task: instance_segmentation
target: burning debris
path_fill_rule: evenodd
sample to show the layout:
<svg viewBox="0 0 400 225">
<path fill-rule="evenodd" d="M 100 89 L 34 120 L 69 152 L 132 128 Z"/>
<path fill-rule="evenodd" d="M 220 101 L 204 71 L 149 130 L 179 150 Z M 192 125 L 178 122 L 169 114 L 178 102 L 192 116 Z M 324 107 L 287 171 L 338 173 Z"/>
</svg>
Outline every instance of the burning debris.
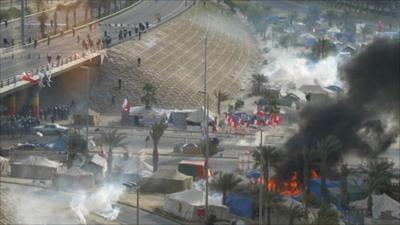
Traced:
<svg viewBox="0 0 400 225">
<path fill-rule="evenodd" d="M 288 160 L 279 169 L 279 175 L 283 177 L 290 177 L 293 171 L 302 171 L 303 162 L 301 149 L 314 149 L 317 141 L 331 135 L 337 136 L 343 147 L 340 151 L 332 152 L 328 157 L 328 167 L 336 164 L 345 152 L 355 150 L 362 155 L 376 154 L 386 150 L 399 134 L 399 124 L 393 124 L 393 121 L 399 121 L 399 104 L 400 99 L 399 74 L 399 52 L 400 46 L 398 41 L 383 39 L 377 39 L 364 49 L 344 66 L 342 80 L 346 87 L 346 93 L 343 97 L 320 104 L 306 106 L 300 114 L 300 131 L 287 141 L 286 148 L 290 152 Z M 394 119 L 388 122 L 387 118 Z"/>
</svg>

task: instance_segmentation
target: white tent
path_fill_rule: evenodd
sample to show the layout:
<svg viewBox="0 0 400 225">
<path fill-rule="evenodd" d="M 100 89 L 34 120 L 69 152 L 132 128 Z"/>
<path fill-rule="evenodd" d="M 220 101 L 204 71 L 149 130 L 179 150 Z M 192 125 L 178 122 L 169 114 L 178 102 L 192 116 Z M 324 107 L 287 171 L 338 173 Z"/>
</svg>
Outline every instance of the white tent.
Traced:
<svg viewBox="0 0 400 225">
<path fill-rule="evenodd" d="M 47 158 L 39 156 L 32 156 L 32 155 L 24 159 L 19 162 L 14 163 L 17 164 L 33 166 L 40 166 L 44 167 L 57 168 L 61 166 L 61 163 L 47 159 Z"/>
<path fill-rule="evenodd" d="M 378 218 L 382 215 L 380 214 L 386 212 L 391 212 L 391 216 L 395 218 L 400 219 L 400 203 L 385 194 L 381 194 L 383 195 L 372 195 L 373 203 L 372 212 L 374 218 Z M 350 206 L 361 209 L 365 209 L 367 208 L 367 204 L 368 198 L 365 198 L 367 199 L 352 202 L 351 201 Z"/>
<path fill-rule="evenodd" d="M 204 219 L 205 196 L 204 192 L 193 189 L 189 189 L 184 191 L 166 195 L 164 202 L 164 209 L 168 212 L 188 220 L 195 221 Z M 218 219 L 228 219 L 229 215 L 229 209 L 220 202 L 223 202 L 219 199 L 216 199 L 209 196 L 208 199 L 210 214 L 214 214 Z"/>
<path fill-rule="evenodd" d="M 203 121 L 204 117 L 204 109 L 203 107 L 194 111 L 189 114 L 186 120 L 193 123 L 199 124 Z M 210 110 L 208 120 L 209 122 L 213 122 L 215 117 L 214 112 L 213 114 Z"/>
<path fill-rule="evenodd" d="M 9 175 L 11 171 L 10 162 L 11 161 L 7 158 L 1 157 L 0 155 L 0 176 L 3 175 Z"/>
<path fill-rule="evenodd" d="M 113 159 L 113 170 L 117 169 L 118 171 L 119 169 L 122 174 L 138 174 L 143 177 L 147 177 L 151 175 L 153 170 L 153 167 L 149 164 L 145 162 L 146 155 L 142 153 L 142 154 L 131 156 L 130 158 L 126 159 L 122 157 L 117 157 Z"/>
</svg>

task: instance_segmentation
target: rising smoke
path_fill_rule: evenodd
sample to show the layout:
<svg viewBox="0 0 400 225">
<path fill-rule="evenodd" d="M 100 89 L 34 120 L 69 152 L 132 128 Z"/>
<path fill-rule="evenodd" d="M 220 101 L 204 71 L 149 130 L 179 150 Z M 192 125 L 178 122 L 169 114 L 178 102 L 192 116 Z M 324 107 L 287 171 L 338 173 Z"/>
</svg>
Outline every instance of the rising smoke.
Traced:
<svg viewBox="0 0 400 225">
<path fill-rule="evenodd" d="M 372 153 L 377 154 L 387 149 L 399 134 L 399 104 L 400 100 L 399 73 L 399 42 L 386 39 L 377 39 L 355 56 L 344 66 L 342 79 L 346 92 L 345 96 L 317 105 L 308 105 L 300 112 L 300 127 L 299 132 L 290 138 L 286 144 L 286 148 L 290 152 L 288 161 L 280 169 L 281 176 L 287 177 L 293 171 L 301 171 L 302 166 L 301 157 L 301 149 L 306 148 L 313 148 L 318 140 L 322 139 L 331 134 L 337 137 L 342 143 L 343 147 L 341 152 L 332 153 L 329 157 L 329 164 L 334 166 L 345 152 L 354 151 L 364 156 Z"/>
</svg>

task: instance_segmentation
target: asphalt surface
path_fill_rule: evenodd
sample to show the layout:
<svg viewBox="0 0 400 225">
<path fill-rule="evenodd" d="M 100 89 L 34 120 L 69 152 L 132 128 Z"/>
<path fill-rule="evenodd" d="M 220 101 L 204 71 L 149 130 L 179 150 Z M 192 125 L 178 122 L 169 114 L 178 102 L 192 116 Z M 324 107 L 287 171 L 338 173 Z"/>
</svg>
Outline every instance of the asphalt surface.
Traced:
<svg viewBox="0 0 400 225">
<path fill-rule="evenodd" d="M 139 223 L 142 225 L 173 225 L 178 224 L 159 216 L 140 210 L 139 213 Z M 117 207 L 121 210 L 117 218 L 114 222 L 116 222 L 120 224 L 136 224 L 136 208 L 128 207 L 124 205 L 118 204 L 117 203 Z"/>
<path fill-rule="evenodd" d="M 70 56 L 78 52 L 83 52 L 84 50 L 81 43 L 77 43 L 77 36 L 80 36 L 80 42 L 89 35 L 94 42 L 98 39 L 102 39 L 105 30 L 112 40 L 111 45 L 118 43 L 118 32 L 124 28 L 120 27 L 112 27 L 107 24 L 124 24 L 128 25 L 127 29 L 133 31 L 132 25 L 136 25 L 147 21 L 151 24 L 156 22 L 155 15 L 159 14 L 162 20 L 167 16 L 177 12 L 188 8 L 191 4 L 185 4 L 184 1 L 176 0 L 146 0 L 141 2 L 136 6 L 116 16 L 103 21 L 102 21 L 100 26 L 94 26 L 91 32 L 88 27 L 75 32 L 77 33 L 73 37 L 72 33 L 66 34 L 62 37 L 58 37 L 50 41 L 50 45 L 41 42 L 37 48 L 29 48 L 20 53 L 13 54 L 14 56 L 10 55 L 0 58 L 0 68 L 1 80 L 4 80 L 22 74 L 22 72 L 32 71 L 36 71 L 36 69 L 44 67 L 47 63 L 47 55 L 51 55 L 53 63 L 57 55 L 60 55 L 62 59 Z M 126 38 L 120 41 L 127 41 L 130 38 Z"/>
</svg>

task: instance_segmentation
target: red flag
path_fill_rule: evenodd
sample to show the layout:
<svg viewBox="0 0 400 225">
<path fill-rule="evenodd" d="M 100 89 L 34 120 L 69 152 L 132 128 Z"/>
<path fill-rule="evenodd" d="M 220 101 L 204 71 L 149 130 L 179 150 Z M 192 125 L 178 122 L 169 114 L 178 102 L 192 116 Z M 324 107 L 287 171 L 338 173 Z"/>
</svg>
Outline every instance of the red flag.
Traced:
<svg viewBox="0 0 400 225">
<path fill-rule="evenodd" d="M 28 73 L 23 72 L 21 79 L 27 81 L 29 81 L 33 83 L 36 83 L 37 81 L 33 79 L 33 75 L 32 72 L 28 72 Z"/>
</svg>

